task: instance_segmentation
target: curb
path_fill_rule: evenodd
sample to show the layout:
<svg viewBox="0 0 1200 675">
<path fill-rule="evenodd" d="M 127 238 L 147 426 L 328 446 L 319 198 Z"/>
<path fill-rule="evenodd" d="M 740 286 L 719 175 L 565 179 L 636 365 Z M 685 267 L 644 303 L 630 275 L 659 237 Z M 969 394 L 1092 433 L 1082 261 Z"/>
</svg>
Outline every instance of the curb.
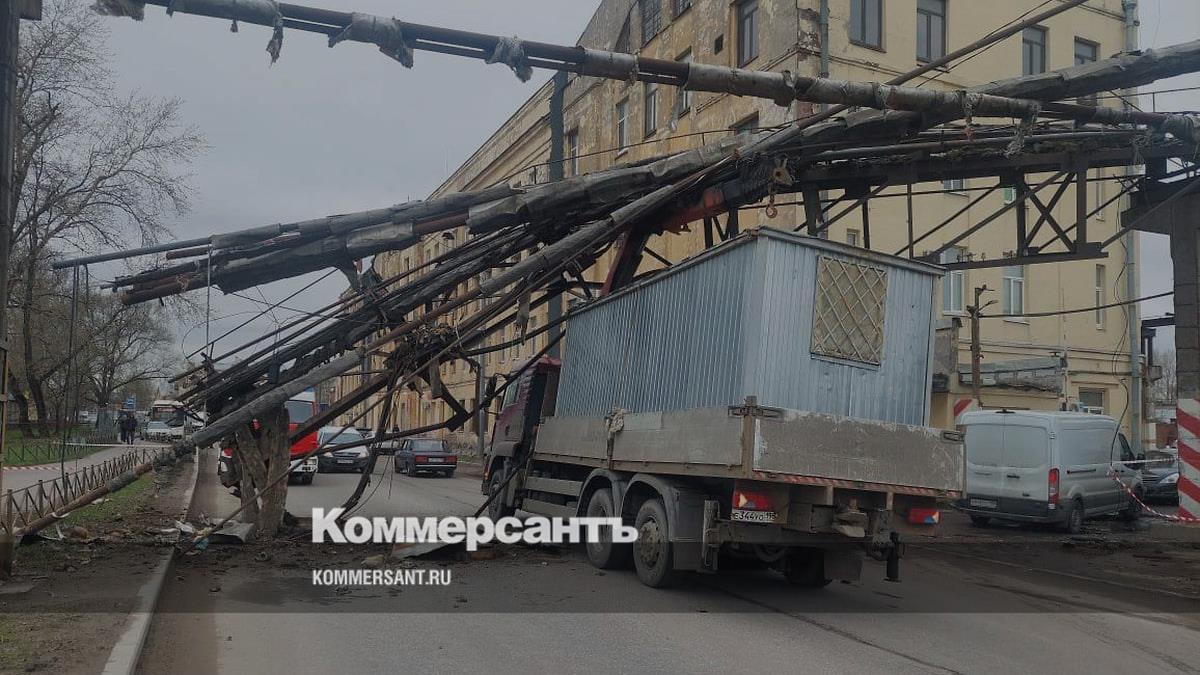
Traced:
<svg viewBox="0 0 1200 675">
<path fill-rule="evenodd" d="M 148 634 L 155 607 L 174 558 L 174 550 L 165 554 L 153 571 L 150 578 L 137 593 L 138 606 L 131 614 L 126 627 L 110 652 L 108 660 L 101 672 L 106 675 L 132 675 L 135 671 L 141 656 Z M 192 483 L 187 489 L 184 496 L 184 514 L 190 509 L 200 473 L 200 449 L 196 451 Z"/>
</svg>

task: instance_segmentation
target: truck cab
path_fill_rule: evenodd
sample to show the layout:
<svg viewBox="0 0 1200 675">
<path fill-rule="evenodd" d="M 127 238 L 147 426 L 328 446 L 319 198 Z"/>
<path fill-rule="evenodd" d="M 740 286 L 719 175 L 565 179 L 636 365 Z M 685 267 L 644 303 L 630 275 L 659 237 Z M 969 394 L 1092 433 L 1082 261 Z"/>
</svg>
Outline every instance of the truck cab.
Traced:
<svg viewBox="0 0 1200 675">
<path fill-rule="evenodd" d="M 559 359 L 543 355 L 532 363 L 517 369 L 509 376 L 517 378 L 507 386 L 501 405 L 501 409 L 494 424 L 484 460 L 483 493 L 489 494 L 488 484 L 499 481 L 507 467 L 515 468 L 532 449 L 538 428 L 542 420 L 554 414 L 561 363 Z"/>
</svg>

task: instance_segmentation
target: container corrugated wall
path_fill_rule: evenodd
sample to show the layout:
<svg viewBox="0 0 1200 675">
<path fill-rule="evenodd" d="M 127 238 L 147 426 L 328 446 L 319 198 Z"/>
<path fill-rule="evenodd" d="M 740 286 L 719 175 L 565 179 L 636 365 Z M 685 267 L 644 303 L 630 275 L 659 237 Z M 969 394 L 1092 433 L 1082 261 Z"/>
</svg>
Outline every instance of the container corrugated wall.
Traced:
<svg viewBox="0 0 1200 675">
<path fill-rule="evenodd" d="M 755 248 L 746 241 L 704 261 L 603 302 L 572 319 L 568 327 L 563 367 L 555 415 L 560 416 L 605 416 L 616 407 L 631 412 L 663 411 L 727 405 L 739 398 L 742 379 L 743 310 L 747 288 L 747 270 L 751 265 Z"/>
<path fill-rule="evenodd" d="M 891 265 L 774 238 L 762 238 L 756 246 L 755 273 L 763 290 L 748 322 L 762 327 L 749 334 L 743 391 L 757 396 L 761 405 L 914 425 L 925 425 L 930 393 L 928 387 L 933 288 L 935 277 L 926 271 Z M 884 319 L 883 351 L 879 366 L 812 355 L 811 350 L 816 271 L 820 256 L 833 257 L 887 269 L 888 277 Z"/>
<path fill-rule="evenodd" d="M 556 415 L 562 417 L 603 417 L 616 408 L 632 413 L 740 405 L 749 396 L 757 396 L 761 405 L 916 425 L 926 424 L 933 282 L 937 275 L 929 268 L 897 263 L 878 255 L 866 263 L 888 271 L 883 354 L 879 366 L 815 357 L 810 353 L 816 270 L 820 254 L 862 262 L 849 248 L 797 236 L 766 232 L 724 247 L 645 284 L 597 304 L 570 321 Z"/>
</svg>

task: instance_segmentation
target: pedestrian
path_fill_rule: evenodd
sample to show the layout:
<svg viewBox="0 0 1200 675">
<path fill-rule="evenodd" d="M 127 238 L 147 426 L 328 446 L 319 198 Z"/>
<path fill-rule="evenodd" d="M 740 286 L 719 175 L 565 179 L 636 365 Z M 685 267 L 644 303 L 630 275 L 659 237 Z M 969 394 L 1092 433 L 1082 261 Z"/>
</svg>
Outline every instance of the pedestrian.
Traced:
<svg viewBox="0 0 1200 675">
<path fill-rule="evenodd" d="M 120 421 L 120 427 L 122 442 L 128 445 L 134 444 L 134 439 L 137 426 L 137 420 L 133 415 L 127 412 L 123 416 Z"/>
</svg>

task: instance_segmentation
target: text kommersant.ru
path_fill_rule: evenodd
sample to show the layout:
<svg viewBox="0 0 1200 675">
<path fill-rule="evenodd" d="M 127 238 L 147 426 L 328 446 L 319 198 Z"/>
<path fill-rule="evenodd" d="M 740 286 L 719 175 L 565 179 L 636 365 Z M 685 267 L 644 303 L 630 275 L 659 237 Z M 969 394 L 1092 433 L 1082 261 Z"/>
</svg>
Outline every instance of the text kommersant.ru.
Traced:
<svg viewBox="0 0 1200 675">
<path fill-rule="evenodd" d="M 496 542 L 504 544 L 524 543 L 534 545 L 611 541 L 615 543 L 633 543 L 637 538 L 637 530 L 632 526 L 623 524 L 620 518 L 597 518 L 589 517 L 551 518 L 536 516 L 523 520 L 513 517 L 507 517 L 496 520 L 486 517 L 372 517 L 356 516 L 340 521 L 345 509 L 313 508 L 312 513 L 312 542 L 317 543 L 433 543 L 451 545 L 465 542 L 467 550 L 474 551 L 482 544 Z"/>
</svg>

